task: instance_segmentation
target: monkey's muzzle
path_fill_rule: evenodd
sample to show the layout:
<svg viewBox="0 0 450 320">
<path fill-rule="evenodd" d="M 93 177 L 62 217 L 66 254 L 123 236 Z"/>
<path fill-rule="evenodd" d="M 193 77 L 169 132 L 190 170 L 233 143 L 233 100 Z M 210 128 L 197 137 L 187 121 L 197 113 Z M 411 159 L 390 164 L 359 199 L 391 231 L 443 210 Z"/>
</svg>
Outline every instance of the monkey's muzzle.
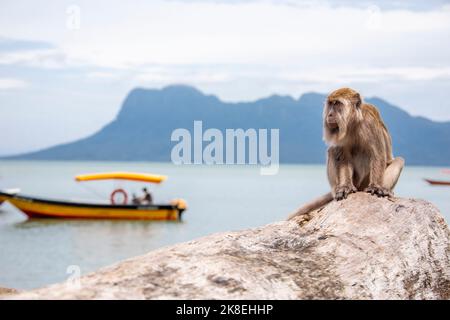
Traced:
<svg viewBox="0 0 450 320">
<path fill-rule="evenodd" d="M 328 128 L 333 129 L 337 129 L 338 127 L 338 123 L 333 121 L 327 121 L 327 124 Z"/>
</svg>

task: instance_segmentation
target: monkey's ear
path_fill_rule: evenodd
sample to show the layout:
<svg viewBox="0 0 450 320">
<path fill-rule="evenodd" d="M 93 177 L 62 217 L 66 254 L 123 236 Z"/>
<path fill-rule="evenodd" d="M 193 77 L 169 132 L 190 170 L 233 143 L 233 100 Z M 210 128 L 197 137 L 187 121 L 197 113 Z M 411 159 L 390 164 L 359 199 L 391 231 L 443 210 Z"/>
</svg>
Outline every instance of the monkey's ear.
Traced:
<svg viewBox="0 0 450 320">
<path fill-rule="evenodd" d="M 360 108 L 362 101 L 360 100 L 362 100 L 360 95 L 361 94 L 357 93 L 356 94 L 354 97 L 354 101 L 356 108 Z"/>
</svg>

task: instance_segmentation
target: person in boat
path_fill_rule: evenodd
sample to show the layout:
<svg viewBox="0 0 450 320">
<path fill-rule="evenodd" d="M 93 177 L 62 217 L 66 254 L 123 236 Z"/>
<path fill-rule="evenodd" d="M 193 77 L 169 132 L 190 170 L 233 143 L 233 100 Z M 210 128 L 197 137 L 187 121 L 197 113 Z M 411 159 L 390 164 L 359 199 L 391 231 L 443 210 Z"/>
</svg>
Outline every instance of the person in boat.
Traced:
<svg viewBox="0 0 450 320">
<path fill-rule="evenodd" d="M 136 196 L 134 193 L 133 196 L 132 203 L 135 204 L 139 205 L 140 204 L 151 204 L 153 201 L 151 193 L 149 192 L 147 188 L 144 187 L 142 190 L 144 194 L 143 195 L 142 197 L 136 197 Z"/>
<path fill-rule="evenodd" d="M 134 192 L 132 195 L 132 204 L 137 205 L 141 204 L 140 203 L 140 200 L 139 199 Z"/>
<path fill-rule="evenodd" d="M 144 194 L 142 198 L 141 204 L 142 203 L 147 204 L 151 204 L 153 201 L 151 193 L 150 193 L 146 187 L 145 186 L 142 190 Z"/>
</svg>

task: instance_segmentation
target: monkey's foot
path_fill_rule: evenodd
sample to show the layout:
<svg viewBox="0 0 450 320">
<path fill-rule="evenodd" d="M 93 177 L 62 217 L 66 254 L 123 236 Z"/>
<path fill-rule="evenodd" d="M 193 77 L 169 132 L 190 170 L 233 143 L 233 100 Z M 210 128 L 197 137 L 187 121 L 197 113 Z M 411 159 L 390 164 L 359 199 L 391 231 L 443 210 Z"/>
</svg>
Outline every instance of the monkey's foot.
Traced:
<svg viewBox="0 0 450 320">
<path fill-rule="evenodd" d="M 371 195 L 375 195 L 379 197 L 393 197 L 393 193 L 389 190 L 380 186 L 374 185 L 369 185 L 364 191 L 371 194 Z"/>
<path fill-rule="evenodd" d="M 339 201 L 347 198 L 349 194 L 357 192 L 357 189 L 353 186 L 339 186 L 341 187 L 337 187 L 335 191 L 335 195 L 334 197 L 336 201 Z"/>
</svg>

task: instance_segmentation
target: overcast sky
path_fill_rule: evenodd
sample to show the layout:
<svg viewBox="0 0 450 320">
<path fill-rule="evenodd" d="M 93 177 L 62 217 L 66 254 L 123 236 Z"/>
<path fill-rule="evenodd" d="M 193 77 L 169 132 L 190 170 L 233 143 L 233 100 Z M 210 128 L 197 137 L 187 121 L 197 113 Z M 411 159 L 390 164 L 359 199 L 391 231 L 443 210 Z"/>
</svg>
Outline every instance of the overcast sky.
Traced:
<svg viewBox="0 0 450 320">
<path fill-rule="evenodd" d="M 450 121 L 450 3 L 446 1 L 281 1 L 236 0 L 104 1 L 0 0 L 0 131 L 3 137 L 0 141 L 0 155 L 33 150 L 58 143 L 70 141 L 90 134 L 114 118 L 126 94 L 135 86 L 154 88 L 176 83 L 190 84 L 209 94 L 215 94 L 225 101 L 252 100 L 275 93 L 291 95 L 296 98 L 307 91 L 327 92 L 341 86 L 352 86 L 366 96 L 378 96 L 414 114 L 441 121 Z"/>
</svg>

